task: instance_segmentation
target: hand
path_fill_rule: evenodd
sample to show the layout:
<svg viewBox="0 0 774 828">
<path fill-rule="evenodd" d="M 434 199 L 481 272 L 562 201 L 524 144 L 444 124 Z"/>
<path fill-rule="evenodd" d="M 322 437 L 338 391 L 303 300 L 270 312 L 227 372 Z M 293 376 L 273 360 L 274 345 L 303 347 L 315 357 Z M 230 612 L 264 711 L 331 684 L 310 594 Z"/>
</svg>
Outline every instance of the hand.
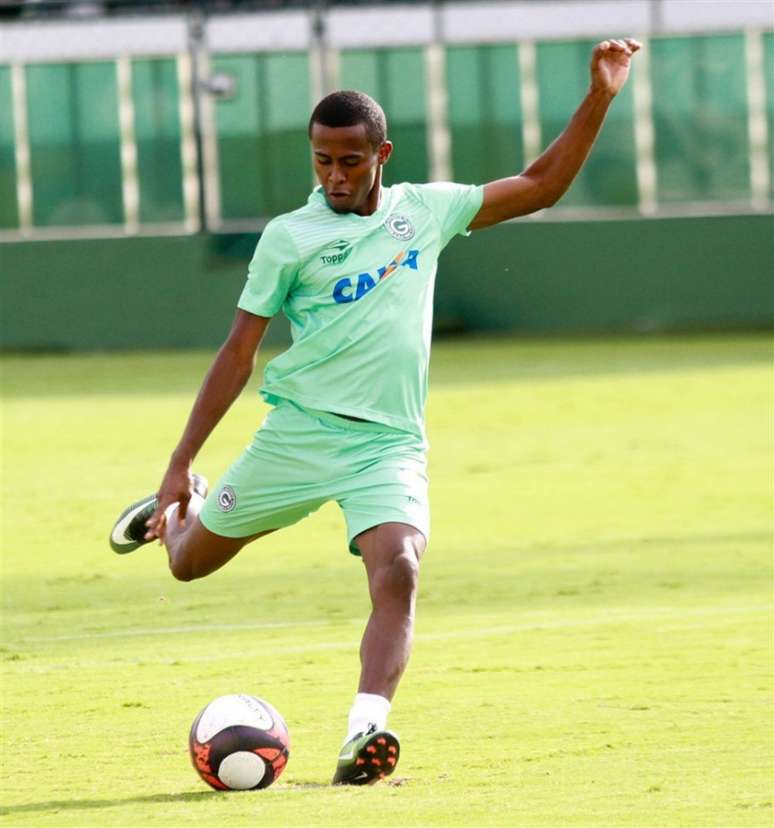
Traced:
<svg viewBox="0 0 774 828">
<path fill-rule="evenodd" d="M 180 503 L 177 514 L 180 524 L 184 522 L 189 502 L 193 492 L 193 479 L 187 464 L 181 464 L 172 460 L 165 474 L 158 492 L 158 505 L 154 513 L 146 523 L 147 529 L 145 540 L 151 540 L 158 537 L 160 543 L 164 541 L 167 526 L 166 511 L 171 504 Z"/>
<path fill-rule="evenodd" d="M 641 48 L 641 43 L 629 37 L 621 40 L 606 40 L 598 44 L 593 51 L 591 63 L 591 79 L 592 89 L 614 96 L 618 93 L 627 80 L 632 56 Z"/>
</svg>

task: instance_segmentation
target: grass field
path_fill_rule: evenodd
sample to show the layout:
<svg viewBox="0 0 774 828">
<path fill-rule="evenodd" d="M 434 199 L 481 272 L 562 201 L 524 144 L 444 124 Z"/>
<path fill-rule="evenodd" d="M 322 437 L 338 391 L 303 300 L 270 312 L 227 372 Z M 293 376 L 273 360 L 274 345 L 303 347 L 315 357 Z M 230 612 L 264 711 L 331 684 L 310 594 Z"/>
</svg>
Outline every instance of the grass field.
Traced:
<svg viewBox="0 0 774 828">
<path fill-rule="evenodd" d="M 156 545 L 121 559 L 105 543 L 112 520 L 125 503 L 155 488 L 210 357 L 205 354 L 8 358 L 3 362 L 3 600 L 3 824 L 11 826 L 413 826 L 771 826 L 772 812 L 772 428 L 771 339 L 753 336 L 653 340 L 437 343 L 434 356 L 429 421 L 434 534 L 423 567 L 415 654 L 395 702 L 391 724 L 403 737 L 396 782 L 365 790 L 328 787 L 356 680 L 358 639 L 368 609 L 362 565 L 346 553 L 343 522 L 335 505 L 243 552 L 220 573 L 190 585 L 174 582 Z M 206 789 L 188 763 L 186 738 L 193 716 L 213 697 L 235 691 L 265 696 L 284 713 L 292 733 L 291 762 L 279 783 L 265 792 L 223 795 Z M 209 443 L 195 467 L 214 479 L 262 420 L 263 404 L 246 391 Z"/>
</svg>

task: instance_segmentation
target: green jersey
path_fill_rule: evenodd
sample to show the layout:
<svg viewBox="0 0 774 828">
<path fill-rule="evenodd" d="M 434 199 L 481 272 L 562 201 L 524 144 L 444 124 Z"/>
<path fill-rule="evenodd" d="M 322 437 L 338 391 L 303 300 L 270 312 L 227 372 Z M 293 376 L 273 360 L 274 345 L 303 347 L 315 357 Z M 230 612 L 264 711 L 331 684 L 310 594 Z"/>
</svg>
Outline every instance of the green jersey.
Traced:
<svg viewBox="0 0 774 828">
<path fill-rule="evenodd" d="M 329 207 L 320 187 L 313 191 L 304 207 L 271 220 L 260 238 L 238 306 L 255 315 L 271 317 L 281 309 L 291 322 L 292 346 L 267 364 L 261 394 L 272 405 L 285 398 L 305 407 L 373 421 L 398 430 L 424 436 L 424 408 L 427 394 L 434 287 L 438 255 L 455 234 L 464 234 L 482 205 L 483 187 L 447 183 L 419 185 L 402 184 L 382 189 L 379 207 L 372 215 L 338 214 Z"/>
</svg>

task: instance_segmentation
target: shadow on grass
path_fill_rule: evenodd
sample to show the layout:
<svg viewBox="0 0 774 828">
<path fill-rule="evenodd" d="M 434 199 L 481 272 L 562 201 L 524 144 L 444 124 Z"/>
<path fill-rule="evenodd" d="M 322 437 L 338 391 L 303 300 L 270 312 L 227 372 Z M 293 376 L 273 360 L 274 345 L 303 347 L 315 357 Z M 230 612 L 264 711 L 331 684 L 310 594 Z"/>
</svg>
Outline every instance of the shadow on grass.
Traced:
<svg viewBox="0 0 774 828">
<path fill-rule="evenodd" d="M 118 799 L 87 799 L 53 800 L 29 803 L 16 806 L 0 806 L 0 816 L 45 811 L 89 810 L 115 807 L 132 804 L 153 803 L 160 804 L 182 802 L 198 802 L 222 796 L 218 791 L 197 791 L 174 794 L 154 794 Z"/>
<path fill-rule="evenodd" d="M 0 806 L 0 818 L 16 814 L 33 813 L 48 811 L 95 810 L 139 804 L 166 804 L 190 802 L 196 803 L 224 797 L 224 793 L 210 790 L 172 794 L 160 793 L 116 799 L 86 799 L 52 800 L 28 803 L 16 806 Z M 278 786 L 275 790 L 299 790 L 329 788 L 327 783 L 298 781 Z M 230 796 L 241 795 L 250 792 L 231 792 Z"/>
</svg>

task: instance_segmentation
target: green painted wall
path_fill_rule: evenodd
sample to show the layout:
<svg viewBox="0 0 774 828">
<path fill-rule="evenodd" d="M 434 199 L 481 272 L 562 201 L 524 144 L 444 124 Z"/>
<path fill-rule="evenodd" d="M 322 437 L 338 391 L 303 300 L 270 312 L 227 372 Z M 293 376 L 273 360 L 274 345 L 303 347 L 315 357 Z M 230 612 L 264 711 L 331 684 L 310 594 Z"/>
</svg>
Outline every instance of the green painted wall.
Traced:
<svg viewBox="0 0 774 828">
<path fill-rule="evenodd" d="M 455 239 L 440 261 L 437 289 L 436 326 L 439 331 L 509 331 L 528 334 L 643 332 L 713 328 L 758 328 L 774 324 L 774 215 L 634 221 L 547 223 L 526 220 L 475 233 L 468 239 Z M 216 347 L 228 330 L 254 241 L 251 237 L 172 237 L 105 240 L 7 243 L 0 245 L 0 347 L 6 350 L 90 350 Z M 266 341 L 277 344 L 288 337 L 285 321 L 276 320 Z"/>
<path fill-rule="evenodd" d="M 498 226 L 451 243 L 436 293 L 438 302 L 437 322 L 456 319 L 466 328 L 477 330 L 511 330 L 530 334 L 618 332 L 647 332 L 717 328 L 760 327 L 774 325 L 774 215 L 561 223 L 523 222 Z M 450 291 L 444 291 L 444 282 L 451 282 Z"/>
</svg>

